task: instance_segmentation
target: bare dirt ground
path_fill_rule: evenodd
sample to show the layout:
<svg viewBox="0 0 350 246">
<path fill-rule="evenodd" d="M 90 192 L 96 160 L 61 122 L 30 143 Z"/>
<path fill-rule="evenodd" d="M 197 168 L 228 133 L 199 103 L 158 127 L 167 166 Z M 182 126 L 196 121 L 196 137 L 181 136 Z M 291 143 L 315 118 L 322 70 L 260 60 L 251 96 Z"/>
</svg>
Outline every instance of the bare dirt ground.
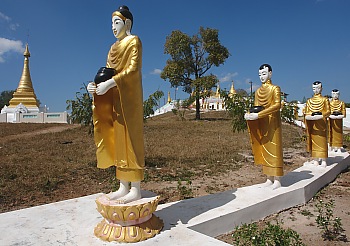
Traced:
<svg viewBox="0 0 350 246">
<path fill-rule="evenodd" d="M 145 179 L 142 183 L 142 189 L 153 191 L 160 195 L 162 203 L 188 198 L 201 196 L 263 182 L 265 178 L 259 167 L 254 165 L 247 132 L 232 133 L 230 121 L 214 113 L 202 115 L 202 121 L 179 121 L 173 114 L 161 116 L 145 122 L 145 149 L 146 171 Z M 113 168 L 102 170 L 96 168 L 95 148 L 92 137 L 84 127 L 68 125 L 51 124 L 0 124 L 0 213 L 101 192 L 108 192 L 117 188 Z M 335 199 L 334 214 L 340 218 L 346 235 L 350 235 L 350 174 L 349 169 L 338 176 L 336 180 L 322 190 L 317 197 L 306 204 L 270 216 L 260 223 L 268 221 L 282 221 L 285 228 L 291 228 L 297 231 L 306 245 L 349 245 L 349 242 L 336 241 L 332 242 L 323 241 L 320 230 L 314 220 L 318 214 L 315 207 L 319 199 L 327 200 Z M 303 164 L 310 157 L 305 151 L 305 144 L 302 140 L 303 131 L 293 126 L 283 125 L 284 159 L 286 173 L 295 169 Z M 231 233 L 217 237 L 221 240 L 232 243 Z"/>
</svg>

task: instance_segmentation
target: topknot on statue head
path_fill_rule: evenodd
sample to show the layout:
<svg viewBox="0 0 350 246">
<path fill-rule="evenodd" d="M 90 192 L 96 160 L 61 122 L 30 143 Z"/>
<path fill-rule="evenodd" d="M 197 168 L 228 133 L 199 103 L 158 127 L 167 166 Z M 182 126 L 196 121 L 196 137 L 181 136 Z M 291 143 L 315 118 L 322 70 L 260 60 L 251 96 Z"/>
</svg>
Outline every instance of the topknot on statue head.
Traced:
<svg viewBox="0 0 350 246">
<path fill-rule="evenodd" d="M 133 22 L 133 16 L 128 7 L 124 5 L 122 5 L 114 12 L 113 12 L 112 16 L 117 15 L 119 15 L 116 13 L 120 13 L 125 19 L 127 19 L 131 20 L 131 26 L 130 30 L 132 28 Z"/>
<path fill-rule="evenodd" d="M 316 81 L 312 83 L 314 84 L 312 85 L 317 85 L 321 84 L 322 87 L 322 82 L 318 81 Z"/>
<path fill-rule="evenodd" d="M 272 67 L 268 64 L 262 64 L 259 68 L 259 70 L 261 70 L 265 68 L 266 67 L 267 67 L 269 72 L 272 72 Z"/>
</svg>

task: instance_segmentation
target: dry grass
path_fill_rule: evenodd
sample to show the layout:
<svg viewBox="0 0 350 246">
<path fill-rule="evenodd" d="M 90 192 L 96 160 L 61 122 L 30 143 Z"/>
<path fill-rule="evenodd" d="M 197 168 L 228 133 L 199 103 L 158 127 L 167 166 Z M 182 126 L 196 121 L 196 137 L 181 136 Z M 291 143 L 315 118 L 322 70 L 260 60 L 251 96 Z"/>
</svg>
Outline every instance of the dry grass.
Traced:
<svg viewBox="0 0 350 246">
<path fill-rule="evenodd" d="M 43 129 L 52 128 L 50 127 L 61 125 L 59 124 L 46 124 L 26 123 L 21 123 L 15 124 L 15 127 L 13 124 L 5 123 L 0 123 L 0 139 L 6 136 L 16 135 L 19 134 L 26 133 Z"/>
<path fill-rule="evenodd" d="M 180 121 L 171 113 L 148 120 L 145 124 L 146 176 L 141 188 L 155 191 L 163 197 L 162 202 L 172 201 L 182 198 L 179 180 L 192 182 L 182 183 L 186 191 L 195 196 L 231 189 L 238 186 L 247 185 L 264 179 L 259 167 L 252 165 L 250 146 L 247 132 L 235 133 L 231 132 L 231 123 L 222 112 L 204 113 L 201 121 L 188 120 Z M 0 212 L 4 212 L 51 202 L 102 192 L 108 192 L 116 188 L 114 169 L 101 170 L 96 168 L 95 148 L 92 136 L 87 134 L 87 129 L 83 127 L 73 128 L 68 125 L 59 125 L 68 129 L 60 132 L 54 131 L 59 126 L 48 124 L 1 124 L 0 155 Z M 304 147 L 300 140 L 301 132 L 295 127 L 284 125 L 283 129 L 285 149 L 299 149 Z M 293 168 L 300 164 L 290 159 L 286 169 Z M 8 138 L 12 135 L 17 137 Z"/>
</svg>

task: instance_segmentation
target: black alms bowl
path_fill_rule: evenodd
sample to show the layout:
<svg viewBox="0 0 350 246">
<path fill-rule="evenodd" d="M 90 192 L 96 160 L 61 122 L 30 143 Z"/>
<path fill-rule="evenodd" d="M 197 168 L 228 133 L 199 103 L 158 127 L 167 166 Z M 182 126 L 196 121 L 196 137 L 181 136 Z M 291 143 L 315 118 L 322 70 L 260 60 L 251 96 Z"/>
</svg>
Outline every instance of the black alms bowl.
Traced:
<svg viewBox="0 0 350 246">
<path fill-rule="evenodd" d="M 318 115 L 322 115 L 322 112 L 313 112 L 311 115 L 313 116 Z"/>
<path fill-rule="evenodd" d="M 335 111 L 331 114 L 337 116 L 339 115 L 341 115 L 343 114 L 339 111 Z"/>
<path fill-rule="evenodd" d="M 98 71 L 94 79 L 95 84 L 98 84 L 112 78 L 116 73 L 116 70 L 112 68 L 102 67 L 98 70 Z"/>
<path fill-rule="evenodd" d="M 264 109 L 264 107 L 262 106 L 254 106 L 250 108 L 249 111 L 251 113 L 258 113 Z"/>
</svg>

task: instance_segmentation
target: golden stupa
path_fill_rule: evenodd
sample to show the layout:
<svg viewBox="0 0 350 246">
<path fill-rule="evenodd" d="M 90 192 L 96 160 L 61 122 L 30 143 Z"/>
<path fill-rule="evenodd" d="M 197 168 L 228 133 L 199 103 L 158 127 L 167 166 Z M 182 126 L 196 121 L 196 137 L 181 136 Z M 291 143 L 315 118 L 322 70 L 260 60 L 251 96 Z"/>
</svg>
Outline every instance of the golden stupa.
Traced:
<svg viewBox="0 0 350 246">
<path fill-rule="evenodd" d="M 24 53 L 24 65 L 22 75 L 17 89 L 14 93 L 12 98 L 9 103 L 9 108 L 14 108 L 21 103 L 26 107 L 29 108 L 38 108 L 38 102 L 35 94 L 34 91 L 31 79 L 29 67 L 29 61 L 30 53 L 28 48 L 28 44 L 26 44 L 26 47 Z"/>
<path fill-rule="evenodd" d="M 168 96 L 167 103 L 170 103 L 172 100 L 170 94 L 170 92 L 168 92 Z"/>
<path fill-rule="evenodd" d="M 236 94 L 237 94 L 237 93 L 234 87 L 234 83 L 232 80 L 232 84 L 230 89 L 229 96 L 231 97 Z"/>
</svg>

